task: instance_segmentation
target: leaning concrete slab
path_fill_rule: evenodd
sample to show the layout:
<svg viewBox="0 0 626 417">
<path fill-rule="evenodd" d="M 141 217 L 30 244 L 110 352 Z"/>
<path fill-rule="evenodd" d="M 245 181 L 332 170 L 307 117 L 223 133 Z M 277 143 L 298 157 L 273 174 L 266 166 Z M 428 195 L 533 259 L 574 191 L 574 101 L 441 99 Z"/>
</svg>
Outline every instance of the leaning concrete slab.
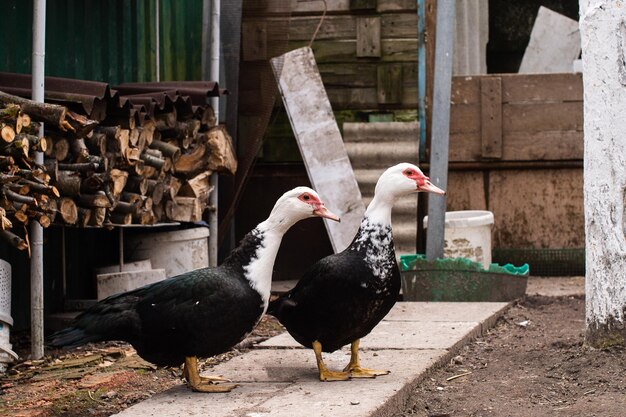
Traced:
<svg viewBox="0 0 626 417">
<path fill-rule="evenodd" d="M 286 334 L 270 339 L 257 348 L 207 370 L 206 374 L 221 375 L 241 385 L 230 393 L 220 394 L 204 394 L 191 392 L 182 385 L 159 394 L 118 414 L 122 417 L 166 416 L 263 417 L 290 417 L 295 416 L 328 417 L 378 417 L 400 412 L 413 390 L 426 375 L 429 369 L 450 359 L 460 346 L 479 334 L 507 309 L 508 303 L 398 303 L 386 318 L 362 342 L 361 364 L 366 367 L 391 370 L 391 374 L 372 379 L 331 382 L 320 382 L 317 377 L 316 361 L 312 350 L 302 348 Z M 331 354 L 324 354 L 325 361 L 331 369 L 341 369 L 349 362 L 349 350 L 343 349 Z"/>
</svg>

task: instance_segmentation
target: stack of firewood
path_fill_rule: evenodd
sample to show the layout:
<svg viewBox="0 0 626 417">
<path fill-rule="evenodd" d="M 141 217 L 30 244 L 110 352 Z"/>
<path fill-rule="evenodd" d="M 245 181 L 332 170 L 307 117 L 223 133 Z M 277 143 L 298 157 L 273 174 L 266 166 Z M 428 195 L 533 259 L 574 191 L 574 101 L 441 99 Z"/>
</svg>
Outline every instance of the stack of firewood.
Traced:
<svg viewBox="0 0 626 417">
<path fill-rule="evenodd" d="M 135 111 L 107 117 L 99 123 L 59 105 L 39 103 L 0 92 L 0 132 L 3 144 L 0 148 L 1 222 L 3 237 L 21 250 L 28 247 L 27 232 L 22 239 L 10 230 L 20 223 L 25 225 L 33 218 L 46 228 L 53 222 L 67 225 L 96 227 L 135 224 L 149 225 L 159 222 L 200 222 L 207 205 L 210 191 L 209 178 L 213 171 L 236 172 L 236 162 L 229 135 L 222 127 L 214 126 L 213 110 L 208 105 L 191 113 L 178 115 L 174 106 L 151 117 L 138 118 Z M 35 164 L 34 151 L 44 152 L 44 165 Z M 37 135 L 40 126 L 38 122 L 44 122 L 45 134 L 41 140 Z"/>
</svg>

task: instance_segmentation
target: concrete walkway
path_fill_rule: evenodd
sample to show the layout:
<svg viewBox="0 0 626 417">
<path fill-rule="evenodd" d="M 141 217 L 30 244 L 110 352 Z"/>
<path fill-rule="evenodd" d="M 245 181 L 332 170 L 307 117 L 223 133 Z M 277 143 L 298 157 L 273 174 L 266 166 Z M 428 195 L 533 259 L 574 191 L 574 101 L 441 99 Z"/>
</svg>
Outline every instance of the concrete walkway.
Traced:
<svg viewBox="0 0 626 417">
<path fill-rule="evenodd" d="M 391 370 L 391 374 L 368 380 L 354 380 L 342 382 L 319 382 L 313 350 L 303 348 L 286 333 L 267 340 L 248 352 L 208 370 L 206 374 L 222 375 L 241 385 L 230 393 L 220 394 L 204 394 L 191 392 L 182 385 L 156 395 L 118 414 L 124 417 L 141 416 L 278 417 L 309 416 L 314 417 L 345 417 L 386 416 L 404 411 L 404 405 L 413 389 L 428 373 L 429 369 L 446 362 L 455 355 L 459 348 L 492 326 L 508 307 L 509 303 L 433 303 L 412 302 L 397 304 L 387 317 L 361 343 L 361 363 L 366 367 Z M 584 277 L 530 277 L 526 294 L 550 296 L 584 296 Z M 330 369 L 342 369 L 349 361 L 349 351 L 345 348 L 332 354 L 325 354 L 325 360 Z M 294 282 L 281 282 L 272 289 L 277 293 L 292 288 Z"/>
<path fill-rule="evenodd" d="M 412 390 L 433 366 L 443 363 L 455 355 L 459 348 L 495 324 L 496 320 L 508 307 L 509 303 L 443 303 L 409 302 L 397 304 L 387 317 L 361 343 L 361 364 L 365 367 L 391 370 L 391 374 L 373 379 L 356 379 L 340 382 L 319 382 L 313 350 L 303 348 L 285 333 L 265 341 L 250 351 L 208 370 L 207 374 L 222 375 L 241 385 L 230 393 L 220 394 L 193 393 L 182 385 L 156 395 L 121 412 L 116 416 L 150 416 L 271 417 L 320 416 L 345 417 L 384 416 L 401 411 Z M 345 349 L 323 356 L 330 369 L 342 369 L 349 361 L 349 349 Z"/>
</svg>

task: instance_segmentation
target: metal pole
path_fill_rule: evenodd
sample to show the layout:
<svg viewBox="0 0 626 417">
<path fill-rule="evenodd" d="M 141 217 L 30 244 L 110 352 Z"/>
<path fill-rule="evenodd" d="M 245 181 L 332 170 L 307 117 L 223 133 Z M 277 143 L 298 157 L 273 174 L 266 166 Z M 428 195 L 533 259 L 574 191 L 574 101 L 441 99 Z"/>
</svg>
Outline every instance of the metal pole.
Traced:
<svg viewBox="0 0 626 417">
<path fill-rule="evenodd" d="M 160 25 L 159 20 L 159 0 L 155 0 L 155 61 L 156 81 L 159 82 L 160 80 L 160 44 L 159 29 Z"/>
<path fill-rule="evenodd" d="M 31 263 L 30 279 L 31 303 L 31 359 L 41 359 L 44 354 L 43 277 L 43 231 L 41 225 L 33 220 L 30 227 Z M 32 100 L 39 102 L 44 102 L 45 58 L 45 26 L 46 0 L 34 0 L 33 7 L 33 33 L 32 56 Z M 35 152 L 35 162 L 43 165 L 43 153 Z M 43 123 L 39 131 L 39 136 L 43 137 Z"/>
<path fill-rule="evenodd" d="M 447 188 L 450 102 L 452 74 L 456 0 L 438 0 L 437 5 L 435 55 L 435 65 L 432 130 L 431 143 L 430 176 L 433 184 L 445 190 Z M 446 197 L 430 193 L 429 198 L 428 223 L 426 253 L 427 259 L 431 260 L 443 257 L 446 203 Z"/>
<path fill-rule="evenodd" d="M 217 266 L 218 240 L 218 173 L 213 173 L 210 178 L 210 184 L 213 188 L 209 198 L 210 215 L 209 220 L 210 233 L 209 240 L 209 262 L 211 266 Z M 220 53 L 220 0 L 211 0 L 211 28 L 210 49 L 211 53 L 210 60 L 210 79 L 214 81 L 219 81 Z M 211 97 L 211 105 L 214 110 L 217 124 L 219 124 L 219 97 Z"/>
</svg>

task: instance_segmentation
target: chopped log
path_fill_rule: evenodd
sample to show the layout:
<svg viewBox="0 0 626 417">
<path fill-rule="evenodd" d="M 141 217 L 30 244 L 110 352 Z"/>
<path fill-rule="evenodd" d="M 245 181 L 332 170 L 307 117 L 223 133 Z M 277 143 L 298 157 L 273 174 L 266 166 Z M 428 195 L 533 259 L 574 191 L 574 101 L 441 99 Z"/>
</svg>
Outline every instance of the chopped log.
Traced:
<svg viewBox="0 0 626 417">
<path fill-rule="evenodd" d="M 102 227 L 106 218 L 107 211 L 106 208 L 98 207 L 96 207 L 91 209 L 91 215 L 89 221 L 89 225 L 91 226 L 98 227 Z"/>
<path fill-rule="evenodd" d="M 132 214 L 137 212 L 140 208 L 139 204 L 140 204 L 141 200 L 138 201 L 133 203 L 122 201 L 118 201 L 113 211 L 116 212 L 124 213 L 128 213 Z"/>
<path fill-rule="evenodd" d="M 17 123 L 21 124 L 21 129 L 30 127 L 31 125 L 31 119 L 29 115 L 25 113 L 20 111 L 17 118 Z M 19 133 L 21 132 L 16 132 Z"/>
<path fill-rule="evenodd" d="M 12 191 L 17 193 L 21 195 L 26 195 L 30 192 L 30 188 L 28 185 L 24 184 L 20 184 L 13 182 L 14 183 L 9 183 L 5 186 Z"/>
<path fill-rule="evenodd" d="M 7 214 L 5 209 L 0 207 L 0 227 L 2 230 L 6 230 L 12 228 L 12 223 L 6 216 Z"/>
<path fill-rule="evenodd" d="M 155 222 L 165 221 L 165 204 L 154 205 L 152 212 L 153 214 L 153 219 L 151 219 Z"/>
<path fill-rule="evenodd" d="M 90 220 L 92 215 L 92 210 L 90 209 L 85 208 L 81 207 L 77 207 L 77 211 L 78 215 L 77 217 L 76 224 L 81 227 L 86 227 L 90 224 Z"/>
<path fill-rule="evenodd" d="M 6 169 L 11 166 L 15 164 L 15 160 L 10 156 L 0 156 L 0 169 Z"/>
<path fill-rule="evenodd" d="M 61 219 L 65 224 L 72 225 L 76 224 L 78 218 L 78 214 L 79 210 L 75 202 L 71 199 L 66 197 L 59 198 L 58 207 L 58 213 Z"/>
<path fill-rule="evenodd" d="M 213 187 L 211 187 L 210 183 L 210 179 L 211 171 L 206 171 L 200 174 L 199 174 L 185 182 L 182 186 L 179 191 L 178 196 L 187 197 L 193 197 L 197 198 L 202 201 L 207 201 L 209 193 L 211 192 Z"/>
<path fill-rule="evenodd" d="M 28 249 L 28 245 L 26 241 L 8 230 L 0 230 L 0 236 L 13 247 L 19 250 L 23 250 Z"/>
<path fill-rule="evenodd" d="M 129 144 L 136 148 L 139 142 L 140 132 L 140 128 L 134 128 L 130 130 L 129 135 Z"/>
<path fill-rule="evenodd" d="M 95 162 L 73 163 L 74 164 L 64 163 L 58 163 L 58 170 L 63 170 L 74 171 L 83 173 L 98 172 L 102 172 L 105 168 L 104 163 L 105 159 L 100 159 L 101 163 Z"/>
<path fill-rule="evenodd" d="M 167 201 L 165 207 L 165 212 L 168 218 L 174 221 L 189 222 L 197 222 L 202 220 L 202 214 L 205 207 L 198 199 L 191 197 L 177 197 L 173 200 Z"/>
<path fill-rule="evenodd" d="M 0 124 L 0 135 L 2 139 L 3 140 L 8 143 L 11 143 L 14 139 L 16 135 L 16 131 L 11 125 L 5 124 Z"/>
<path fill-rule="evenodd" d="M 172 200 L 176 197 L 182 185 L 182 182 L 177 178 L 173 176 L 169 176 L 166 181 L 165 184 L 165 191 L 168 196 Z"/>
<path fill-rule="evenodd" d="M 141 204 L 143 196 L 139 194 L 126 191 L 122 191 L 120 198 L 121 201 L 126 202 L 137 205 Z"/>
<path fill-rule="evenodd" d="M 53 223 L 55 222 L 58 211 L 58 199 L 51 199 L 46 206 L 46 207 L 43 208 L 45 213 L 47 214 L 52 224 Z"/>
<path fill-rule="evenodd" d="M 4 155 L 11 156 L 22 159 L 24 158 L 28 158 L 29 144 L 29 140 L 23 137 L 18 139 L 14 139 L 11 143 L 3 144 L 5 145 L 0 146 L 0 150 Z"/>
<path fill-rule="evenodd" d="M 141 150 L 137 148 L 132 147 L 128 147 L 126 150 L 125 157 L 128 162 L 128 163 L 132 164 L 141 159 Z"/>
<path fill-rule="evenodd" d="M 27 213 L 28 217 L 35 220 L 44 228 L 46 228 L 50 226 L 51 222 L 51 220 L 49 216 L 44 213 L 31 210 L 30 209 Z"/>
<path fill-rule="evenodd" d="M 174 167 L 177 173 L 184 175 L 193 175 L 206 169 L 207 157 L 206 158 L 207 146 L 201 142 L 196 144 L 196 145 L 191 151 L 184 154 L 174 163 Z"/>
<path fill-rule="evenodd" d="M 154 224 L 156 221 L 154 214 L 152 210 L 140 210 L 135 214 L 133 214 L 132 218 L 135 223 L 141 224 L 143 225 Z"/>
<path fill-rule="evenodd" d="M 125 155 L 127 149 L 129 145 L 129 129 L 122 129 L 118 126 L 102 126 L 98 128 L 98 132 L 104 133 L 107 139 L 107 144 L 106 148 L 108 152 L 116 153 L 119 155 Z"/>
<path fill-rule="evenodd" d="M 159 179 L 160 177 L 161 170 L 158 170 L 154 167 L 150 167 L 152 166 L 145 165 L 145 161 L 144 164 L 144 170 L 142 175 L 147 179 Z"/>
<path fill-rule="evenodd" d="M 28 214 L 26 213 L 26 209 L 27 205 L 24 205 L 12 213 L 14 219 L 18 222 L 22 224 L 27 224 L 29 220 Z"/>
<path fill-rule="evenodd" d="M 133 175 L 129 175 L 127 179 L 125 190 L 143 195 L 145 195 L 147 191 L 147 178 L 140 176 Z"/>
<path fill-rule="evenodd" d="M 58 128 L 62 131 L 70 131 L 74 130 L 70 124 L 66 120 L 67 109 L 63 106 L 52 104 L 37 102 L 8 94 L 0 91 L 0 103 L 5 105 L 10 104 L 16 104 L 20 106 L 22 112 L 28 114 L 32 119 L 49 124 Z"/>
<path fill-rule="evenodd" d="M 117 212 L 119 211 L 114 211 L 109 213 L 109 217 L 110 221 L 114 224 L 127 225 L 132 223 L 133 219 L 133 214 L 131 213 Z"/>
<path fill-rule="evenodd" d="M 9 104 L 5 107 L 0 109 L 0 121 L 7 123 L 13 123 L 17 119 L 20 112 L 20 107 L 16 104 Z"/>
<path fill-rule="evenodd" d="M 26 204 L 37 207 L 39 204 L 36 198 L 29 196 L 21 195 L 7 188 L 3 188 L 3 192 L 6 198 L 13 202 L 21 203 Z"/>
<path fill-rule="evenodd" d="M 70 145 L 68 140 L 64 138 L 55 138 L 54 141 L 53 152 L 54 158 L 58 161 L 64 161 L 67 157 L 69 153 L 70 149 Z"/>
<path fill-rule="evenodd" d="M 28 141 L 30 149 L 41 152 L 46 152 L 48 143 L 46 139 L 38 136 L 25 133 L 21 133 L 15 136 L 15 140 L 23 140 L 24 138 Z"/>
<path fill-rule="evenodd" d="M 106 180 L 104 174 L 93 174 L 81 179 L 80 193 L 92 194 L 104 189 Z"/>
<path fill-rule="evenodd" d="M 160 205 L 163 198 L 165 190 L 165 184 L 161 181 L 154 180 L 152 179 L 147 180 L 148 187 L 147 191 L 147 195 L 150 195 L 152 199 L 154 205 Z"/>
<path fill-rule="evenodd" d="M 81 185 L 82 181 L 81 177 L 79 173 L 74 171 L 59 170 L 57 172 L 55 184 L 57 188 L 62 195 L 69 196 L 76 196 L 80 195 L 81 191 Z"/>
<path fill-rule="evenodd" d="M 80 163 L 85 162 L 89 159 L 90 154 L 85 142 L 84 138 L 76 138 L 71 143 L 71 149 L 76 161 L 76 162 Z"/>
<path fill-rule="evenodd" d="M 54 147 L 54 143 L 51 137 L 47 136 L 42 137 L 44 138 L 42 139 L 46 141 L 46 149 L 43 154 L 47 157 L 52 157 L 55 151 Z"/>
<path fill-rule="evenodd" d="M 216 118 L 214 110 L 211 106 L 205 106 L 203 109 L 200 105 L 198 109 L 199 113 L 196 114 L 196 118 L 200 120 L 204 128 L 208 128 L 212 127 L 217 124 Z"/>
<path fill-rule="evenodd" d="M 177 120 L 177 112 L 174 107 L 171 112 L 166 112 L 154 115 L 155 125 L 157 130 L 164 130 L 169 128 L 173 128 L 176 124 Z"/>
<path fill-rule="evenodd" d="M 46 194 L 53 195 L 58 198 L 60 194 L 59 190 L 53 185 L 48 185 L 33 181 L 24 178 L 20 179 L 19 183 L 26 185 L 33 191 Z"/>
<path fill-rule="evenodd" d="M 232 143 L 232 139 L 223 125 L 214 127 L 205 135 L 207 144 L 210 149 L 207 166 L 209 170 L 220 172 L 227 172 L 233 175 L 236 173 L 237 167 L 237 161 Z"/>
<path fill-rule="evenodd" d="M 90 137 L 85 139 L 85 143 L 88 149 L 89 153 L 95 155 L 104 156 L 106 153 L 107 147 L 106 149 L 107 142 L 106 135 L 101 132 L 94 132 Z"/>
<path fill-rule="evenodd" d="M 153 149 L 157 149 L 161 151 L 163 155 L 171 158 L 174 163 L 181 157 L 181 151 L 179 147 L 160 140 L 152 140 L 154 141 L 148 146 Z"/>
<path fill-rule="evenodd" d="M 119 199 L 122 192 L 126 186 L 129 175 L 128 172 L 117 169 L 111 169 L 109 175 L 109 179 L 112 186 L 111 191 L 114 196 Z"/>
<path fill-rule="evenodd" d="M 45 170 L 46 172 L 54 182 L 58 180 L 58 162 L 56 159 L 52 158 L 50 159 L 45 159 L 44 162 Z"/>
<path fill-rule="evenodd" d="M 66 116 L 66 120 L 71 127 L 74 133 L 75 137 L 81 138 L 86 136 L 98 125 L 98 121 L 88 119 L 87 117 L 68 110 Z"/>
<path fill-rule="evenodd" d="M 92 194 L 81 194 L 78 198 L 79 203 L 83 206 L 93 208 L 110 208 L 111 204 L 109 200 L 104 191 L 100 191 L 100 192 Z"/>
<path fill-rule="evenodd" d="M 152 155 L 146 152 L 145 152 L 141 154 L 141 160 L 143 160 L 146 166 L 147 165 L 153 167 L 159 170 L 163 170 L 163 168 L 165 164 L 165 160 L 161 158 Z"/>
</svg>

